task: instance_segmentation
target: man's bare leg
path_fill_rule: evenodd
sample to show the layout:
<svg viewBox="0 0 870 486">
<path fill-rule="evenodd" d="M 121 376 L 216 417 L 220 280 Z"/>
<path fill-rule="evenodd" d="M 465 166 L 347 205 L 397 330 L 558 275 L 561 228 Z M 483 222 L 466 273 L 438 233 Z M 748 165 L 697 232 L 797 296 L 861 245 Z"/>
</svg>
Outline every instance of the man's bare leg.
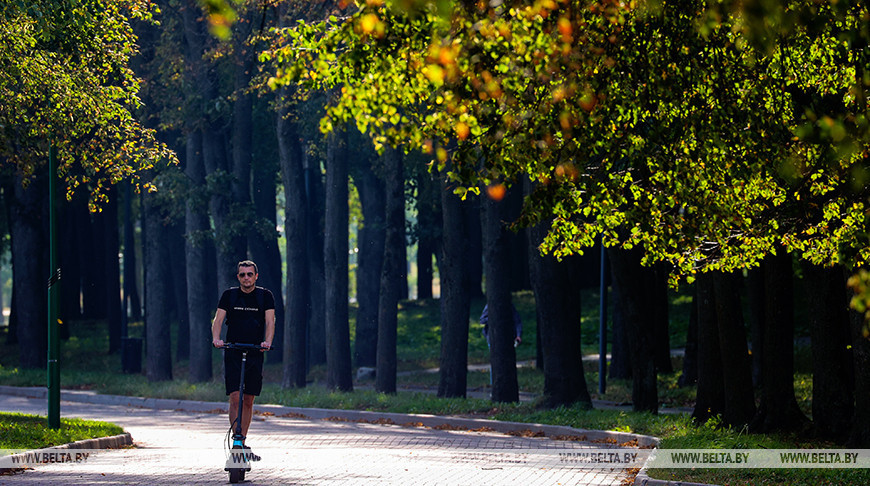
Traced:
<svg viewBox="0 0 870 486">
<path fill-rule="evenodd" d="M 246 394 L 245 393 L 244 398 L 242 414 L 242 435 L 246 437 L 252 418 L 252 412 L 255 396 Z M 234 390 L 229 396 L 229 419 L 231 426 L 232 426 L 238 417 L 238 400 L 239 392 Z M 235 427 L 232 432 L 235 433 Z"/>
</svg>

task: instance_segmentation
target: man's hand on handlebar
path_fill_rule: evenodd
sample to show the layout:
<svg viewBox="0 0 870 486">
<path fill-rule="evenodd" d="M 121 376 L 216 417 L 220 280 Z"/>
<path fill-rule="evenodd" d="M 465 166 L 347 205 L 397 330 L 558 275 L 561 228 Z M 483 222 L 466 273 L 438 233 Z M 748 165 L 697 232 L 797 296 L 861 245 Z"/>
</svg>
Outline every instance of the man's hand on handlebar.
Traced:
<svg viewBox="0 0 870 486">
<path fill-rule="evenodd" d="M 215 348 L 221 348 L 225 345 L 224 341 L 219 338 L 214 338 L 216 339 L 213 339 L 212 343 Z"/>
<path fill-rule="evenodd" d="M 271 349 L 272 345 L 270 342 L 264 341 L 260 343 L 261 350 L 259 351 L 264 352 Z"/>
</svg>

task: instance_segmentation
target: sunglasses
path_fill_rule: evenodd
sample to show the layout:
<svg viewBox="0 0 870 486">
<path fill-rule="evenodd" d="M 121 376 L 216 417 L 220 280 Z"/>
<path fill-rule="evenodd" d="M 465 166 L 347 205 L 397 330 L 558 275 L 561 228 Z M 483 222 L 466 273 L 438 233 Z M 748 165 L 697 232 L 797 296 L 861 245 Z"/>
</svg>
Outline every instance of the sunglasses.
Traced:
<svg viewBox="0 0 870 486">
<path fill-rule="evenodd" d="M 238 277 L 252 277 L 255 275 L 254 272 L 250 272 L 244 273 L 246 272 L 240 272 L 239 274 L 238 272 Z"/>
</svg>

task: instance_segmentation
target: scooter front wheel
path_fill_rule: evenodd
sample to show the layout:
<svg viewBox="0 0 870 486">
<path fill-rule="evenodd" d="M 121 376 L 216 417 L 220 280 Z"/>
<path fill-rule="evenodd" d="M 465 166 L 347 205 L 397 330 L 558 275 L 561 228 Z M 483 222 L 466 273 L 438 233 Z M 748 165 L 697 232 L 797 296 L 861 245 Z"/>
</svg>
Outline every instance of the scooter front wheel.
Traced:
<svg viewBox="0 0 870 486">
<path fill-rule="evenodd" d="M 250 465 L 243 453 L 243 448 L 239 445 L 234 445 L 232 448 L 233 451 L 240 451 L 233 456 L 233 464 L 227 469 L 229 474 L 229 482 L 235 484 L 244 480 L 246 471 L 249 469 Z M 236 461 L 244 461 L 244 464 L 236 464 Z"/>
</svg>

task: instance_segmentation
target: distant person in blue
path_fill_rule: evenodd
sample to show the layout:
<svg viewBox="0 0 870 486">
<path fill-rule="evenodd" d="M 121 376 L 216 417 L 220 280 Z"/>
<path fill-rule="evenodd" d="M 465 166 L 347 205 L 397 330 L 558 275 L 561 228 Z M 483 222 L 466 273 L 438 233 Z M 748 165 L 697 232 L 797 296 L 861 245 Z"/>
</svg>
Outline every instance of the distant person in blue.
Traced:
<svg viewBox="0 0 870 486">
<path fill-rule="evenodd" d="M 513 315 L 514 327 L 515 332 L 514 347 L 518 346 L 522 341 L 522 322 L 519 314 L 512 302 L 511 307 Z M 491 347 L 490 340 L 488 333 L 488 305 L 484 306 L 479 322 L 483 325 L 482 334 L 486 340 L 488 347 Z"/>
</svg>

